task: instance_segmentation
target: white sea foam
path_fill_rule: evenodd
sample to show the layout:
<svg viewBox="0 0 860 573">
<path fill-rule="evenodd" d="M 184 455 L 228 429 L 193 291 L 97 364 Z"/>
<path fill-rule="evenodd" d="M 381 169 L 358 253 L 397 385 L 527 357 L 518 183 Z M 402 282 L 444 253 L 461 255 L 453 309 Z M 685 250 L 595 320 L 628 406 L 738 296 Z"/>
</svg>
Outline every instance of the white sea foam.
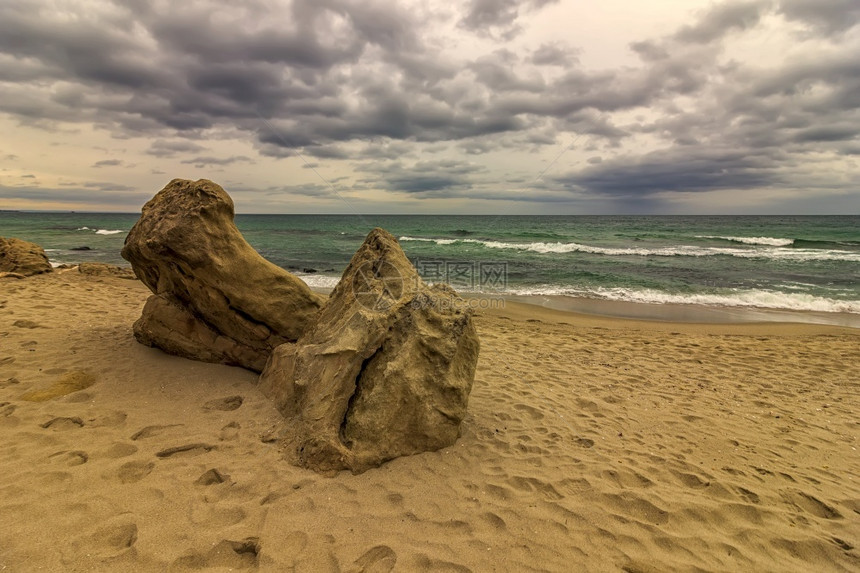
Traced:
<svg viewBox="0 0 860 573">
<path fill-rule="evenodd" d="M 122 230 L 96 229 L 94 229 L 84 226 L 76 229 L 79 231 L 91 231 L 98 235 L 112 235 L 126 232 Z"/>
<path fill-rule="evenodd" d="M 310 288 L 327 288 L 325 289 L 334 288 L 340 280 L 341 276 L 330 276 L 318 274 L 297 274 L 296 276 L 307 284 Z"/>
<path fill-rule="evenodd" d="M 835 260 L 860 262 L 860 253 L 840 250 L 810 249 L 788 249 L 776 247 L 746 248 L 701 247 L 684 245 L 656 248 L 617 248 L 593 246 L 576 243 L 549 242 L 512 243 L 466 239 L 418 238 L 405 236 L 398 239 L 402 242 L 412 241 L 431 242 L 441 245 L 449 245 L 455 243 L 476 243 L 488 248 L 530 251 L 545 254 L 557 254 L 578 252 L 611 256 L 656 256 L 660 257 L 683 256 L 699 257 L 716 256 L 729 256 L 743 258 L 759 258 L 802 261 L 809 260 Z"/>
<path fill-rule="evenodd" d="M 454 243 L 463 242 L 467 242 L 478 243 L 483 241 L 479 241 L 471 239 L 452 239 L 430 238 L 411 237 L 407 236 L 401 236 L 398 240 L 402 242 L 406 241 L 421 242 L 430 242 L 441 245 L 449 245 Z"/>
<path fill-rule="evenodd" d="M 794 239 L 784 238 L 762 237 L 747 237 L 725 236 L 697 236 L 697 238 L 714 239 L 718 239 L 752 245 L 781 246 L 789 246 L 794 243 Z"/>
<path fill-rule="evenodd" d="M 561 295 L 650 304 L 685 304 L 726 307 L 741 307 L 770 309 L 860 314 L 860 301 L 852 300 L 840 300 L 806 294 L 777 292 L 755 289 L 739 290 L 723 293 L 673 294 L 650 289 L 612 288 L 580 289 L 548 285 L 539 287 L 514 289 L 509 293 L 526 296 L 552 296 Z"/>
</svg>

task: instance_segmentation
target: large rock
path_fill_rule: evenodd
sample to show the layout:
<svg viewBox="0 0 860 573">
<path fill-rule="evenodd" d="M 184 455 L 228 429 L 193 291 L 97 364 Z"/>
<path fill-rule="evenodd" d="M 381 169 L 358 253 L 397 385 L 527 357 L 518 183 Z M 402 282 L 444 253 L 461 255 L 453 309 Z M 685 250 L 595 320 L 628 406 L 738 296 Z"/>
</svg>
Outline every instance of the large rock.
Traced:
<svg viewBox="0 0 860 573">
<path fill-rule="evenodd" d="M 0 273 L 10 273 L 14 275 L 27 276 L 44 273 L 52 272 L 52 267 L 43 248 L 34 243 L 15 238 L 0 238 Z"/>
<path fill-rule="evenodd" d="M 280 346 L 274 351 L 260 378 L 260 389 L 272 399 L 290 423 L 287 452 L 300 465 L 325 472 L 347 469 L 357 473 L 396 457 L 450 446 L 457 439 L 474 377 L 479 345 L 468 305 L 447 285 L 426 286 L 405 256 L 394 237 L 380 228 L 372 231 L 354 257 L 324 307 L 316 324 L 294 344 Z"/>
<path fill-rule="evenodd" d="M 304 282 L 263 258 L 246 242 L 233 222 L 234 210 L 232 200 L 219 185 L 204 179 L 196 181 L 174 179 L 143 207 L 141 217 L 126 237 L 122 256 L 131 263 L 136 275 L 154 292 L 134 329 L 138 341 L 188 358 L 238 365 L 260 372 L 274 347 L 298 339 L 314 322 L 324 299 L 310 290 Z"/>
</svg>

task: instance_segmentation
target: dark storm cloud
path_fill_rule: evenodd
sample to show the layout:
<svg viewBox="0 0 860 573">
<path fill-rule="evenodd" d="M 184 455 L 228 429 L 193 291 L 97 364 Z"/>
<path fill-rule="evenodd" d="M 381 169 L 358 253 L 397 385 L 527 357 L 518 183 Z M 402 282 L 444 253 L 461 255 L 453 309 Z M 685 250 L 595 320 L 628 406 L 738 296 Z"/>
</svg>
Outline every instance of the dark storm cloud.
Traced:
<svg viewBox="0 0 860 573">
<path fill-rule="evenodd" d="M 216 157 L 203 144 L 210 135 L 244 134 L 262 156 L 314 158 L 324 164 L 353 160 L 362 178 L 352 185 L 429 196 L 501 197 L 485 190 L 486 180 L 512 175 L 481 170 L 465 162 L 429 161 L 428 154 L 446 151 L 472 157 L 504 153 L 552 152 L 570 141 L 602 158 L 554 181 L 568 189 L 615 196 L 671 191 L 740 188 L 780 184 L 786 172 L 819 153 L 855 154 L 860 133 L 860 71 L 850 33 L 860 18 L 860 5 L 854 0 L 802 0 L 721 2 L 663 38 L 643 38 L 629 46 L 640 59 L 637 65 L 608 69 L 580 66 L 577 46 L 552 41 L 518 51 L 498 39 L 516 36 L 524 17 L 556 2 L 552 0 L 472 0 L 454 8 L 453 24 L 495 46 L 480 54 L 452 54 L 441 47 L 446 37 L 435 32 L 433 15 L 391 3 L 338 0 L 253 1 L 230 5 L 208 0 L 176 4 L 138 0 L 95 3 L 79 14 L 67 14 L 47 0 L 6 0 L 0 4 L 0 111 L 24 123 L 57 130 L 60 123 L 97 126 L 117 138 L 154 137 L 146 154 L 202 167 L 252 161 L 247 156 Z M 723 59 L 727 39 L 761 31 L 765 18 L 786 20 L 816 39 L 807 55 L 770 65 Z M 559 193 L 547 188 L 533 200 L 557 200 Z M 661 152 L 641 153 L 639 138 L 647 138 L 645 149 L 662 148 Z M 119 165 L 103 159 L 93 167 Z M 817 44 L 834 46 L 820 52 Z"/>
<path fill-rule="evenodd" d="M 504 39 L 510 39 L 518 34 L 521 29 L 516 21 L 524 12 L 535 10 L 558 1 L 559 0 L 471 0 L 467 5 L 467 12 L 460 22 L 460 26 L 473 32 L 485 35 L 498 35 Z"/>
<path fill-rule="evenodd" d="M 768 171 L 775 164 L 771 158 L 761 155 L 757 156 L 741 151 L 698 151 L 690 154 L 677 149 L 670 151 L 661 151 L 633 157 L 623 157 L 597 163 L 573 173 L 552 177 L 554 181 L 572 189 L 582 190 L 597 194 L 628 197 L 645 196 L 660 192 L 696 192 L 726 189 L 748 189 L 780 183 L 779 177 Z"/>
<path fill-rule="evenodd" d="M 546 89 L 546 85 L 541 76 L 534 74 L 531 78 L 519 77 L 512 71 L 512 65 L 518 62 L 519 58 L 514 54 L 506 50 L 500 50 L 490 55 L 479 58 L 469 66 L 479 81 L 494 91 L 523 91 L 541 93 Z"/>
<path fill-rule="evenodd" d="M 386 189 L 393 191 L 419 195 L 424 194 L 432 194 L 438 196 L 435 192 L 457 189 L 462 191 L 472 187 L 472 176 L 483 171 L 484 167 L 457 160 L 434 160 L 430 161 L 419 161 L 408 166 L 399 161 L 376 163 L 358 167 L 361 172 L 372 174 L 379 185 Z"/>
<path fill-rule="evenodd" d="M 770 7 L 770 2 L 765 0 L 755 0 L 750 2 L 725 3 L 714 6 L 695 24 L 682 27 L 674 36 L 678 41 L 704 44 L 709 43 L 732 31 L 743 31 L 753 27 L 759 22 L 764 12 Z"/>
<path fill-rule="evenodd" d="M 206 1 L 163 8 L 159 3 L 100 4 L 73 26 L 47 5 L 16 0 L 0 5 L 0 74 L 4 65 L 28 66 L 39 81 L 8 84 L 0 108 L 24 121 L 56 120 L 96 124 L 119 136 L 163 136 L 146 152 L 159 158 L 203 151 L 197 143 L 180 144 L 173 136 L 199 139 L 205 130 L 219 126 L 243 130 L 256 139 L 261 154 L 287 158 L 293 148 L 321 158 L 342 159 L 337 143 L 378 139 L 428 142 L 472 139 L 544 128 L 544 122 L 562 120 L 569 124 L 577 112 L 591 108 L 609 112 L 646 104 L 664 89 L 659 74 L 668 73 L 667 86 L 693 86 L 697 75 L 677 63 L 674 68 L 631 73 L 578 71 L 572 47 L 547 43 L 525 58 L 504 50 L 459 63 L 423 42 L 426 22 L 398 7 L 339 0 L 319 3 L 302 0 L 280 6 L 254 2 L 231 7 Z M 521 14 L 535 11 L 550 1 L 471 2 L 463 25 L 509 26 Z M 624 134 L 607 117 L 594 117 L 596 124 L 576 127 L 594 135 L 617 138 Z M 529 58 L 545 66 L 564 66 L 570 71 L 550 82 L 536 68 L 528 72 Z"/>
<path fill-rule="evenodd" d="M 848 30 L 860 23 L 860 4 L 855 0 L 782 0 L 779 5 L 779 12 L 789 19 L 802 22 L 811 28 L 827 34 L 838 34 Z"/>
</svg>

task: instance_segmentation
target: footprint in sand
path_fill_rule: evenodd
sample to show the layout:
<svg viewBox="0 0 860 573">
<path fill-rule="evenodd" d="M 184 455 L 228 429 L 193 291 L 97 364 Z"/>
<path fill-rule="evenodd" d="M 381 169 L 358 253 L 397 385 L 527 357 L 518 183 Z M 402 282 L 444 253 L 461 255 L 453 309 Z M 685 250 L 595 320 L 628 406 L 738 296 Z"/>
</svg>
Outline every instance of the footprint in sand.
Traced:
<svg viewBox="0 0 860 573">
<path fill-rule="evenodd" d="M 181 424 L 172 424 L 170 425 L 160 425 L 146 426 L 131 436 L 130 440 L 135 441 L 159 435 L 165 430 L 171 428 L 181 426 Z"/>
<path fill-rule="evenodd" d="M 585 448 L 589 448 L 593 447 L 595 442 L 588 438 L 581 437 L 577 437 L 574 441 L 578 446 Z"/>
<path fill-rule="evenodd" d="M 553 500 L 557 500 L 563 497 L 551 484 L 543 481 L 536 478 L 519 476 L 513 476 L 506 481 L 513 487 L 522 492 L 530 493 L 535 492 L 547 499 Z"/>
<path fill-rule="evenodd" d="M 119 524 L 113 524 L 100 527 L 90 536 L 90 546 L 88 553 L 93 553 L 101 558 L 106 558 L 114 556 L 132 547 L 137 540 L 138 534 L 138 529 L 136 523 L 121 523 Z"/>
<path fill-rule="evenodd" d="M 153 462 L 136 461 L 131 461 L 125 463 L 115 470 L 105 475 L 105 479 L 114 480 L 124 484 L 136 483 L 144 478 L 151 473 L 155 465 Z"/>
<path fill-rule="evenodd" d="M 190 513 L 190 518 L 191 522 L 197 525 L 204 525 L 208 527 L 227 527 L 235 525 L 243 521 L 247 518 L 247 513 L 241 506 L 229 506 L 225 507 L 218 505 L 209 503 L 205 504 L 197 504 L 193 505 Z"/>
<path fill-rule="evenodd" d="M 46 328 L 41 325 L 35 322 L 28 320 L 17 320 L 13 322 L 13 326 L 21 328 L 31 329 L 40 328 Z"/>
<path fill-rule="evenodd" d="M 67 373 L 61 377 L 50 386 L 40 390 L 36 390 L 28 392 L 21 396 L 21 399 L 34 402 L 42 402 L 83 390 L 95 384 L 96 380 L 95 376 L 90 373 L 83 371 L 73 371 Z"/>
<path fill-rule="evenodd" d="M 68 466 L 72 466 L 83 465 L 88 461 L 89 457 L 87 453 L 83 451 L 61 451 L 50 455 L 49 458 L 53 461 L 61 463 Z"/>
<path fill-rule="evenodd" d="M 230 476 L 221 472 L 215 468 L 211 468 L 202 474 L 194 483 L 196 484 L 205 486 L 219 484 L 229 480 Z"/>
<path fill-rule="evenodd" d="M 208 568 L 222 568 L 228 570 L 237 570 L 256 569 L 258 565 L 258 559 L 260 548 L 259 538 L 249 537 L 241 541 L 223 540 L 218 543 L 205 554 L 193 550 L 173 561 L 169 570 L 201 569 Z"/>
<path fill-rule="evenodd" d="M 125 457 L 132 455 L 138 451 L 137 446 L 133 446 L 135 445 L 118 442 L 112 445 L 101 454 L 104 457 L 115 459 Z"/>
<path fill-rule="evenodd" d="M 182 454 L 191 456 L 203 454 L 215 449 L 215 446 L 203 443 L 192 443 L 165 449 L 158 452 L 155 455 L 160 458 L 166 458 L 174 456 L 178 454 Z"/>
<path fill-rule="evenodd" d="M 394 550 L 385 545 L 379 545 L 370 549 L 360 556 L 354 563 L 354 567 L 350 569 L 350 573 L 387 573 L 393 570 L 397 560 L 397 556 Z"/>
<path fill-rule="evenodd" d="M 79 417 L 58 417 L 39 425 L 43 428 L 47 429 L 49 428 L 55 431 L 66 431 L 83 427 L 85 422 Z"/>
<path fill-rule="evenodd" d="M 821 518 L 828 519 L 842 519 L 843 516 L 834 508 L 813 496 L 798 490 L 781 491 L 781 496 L 792 505 L 804 511 Z"/>
<path fill-rule="evenodd" d="M 239 431 L 241 427 L 238 422 L 233 421 L 224 426 L 221 430 L 219 434 L 219 440 L 224 441 L 228 441 L 238 439 Z"/>
<path fill-rule="evenodd" d="M 735 489 L 738 495 L 748 502 L 755 504 L 760 504 L 760 497 L 754 492 L 743 487 L 737 486 Z"/>
<path fill-rule="evenodd" d="M 123 425 L 127 418 L 127 414 L 122 411 L 114 411 L 107 414 L 92 419 L 88 425 L 91 427 L 115 427 Z"/>
<path fill-rule="evenodd" d="M 489 525 L 495 529 L 500 531 L 506 529 L 506 523 L 501 517 L 496 514 L 492 512 L 485 512 L 482 516 Z"/>
<path fill-rule="evenodd" d="M 257 566 L 260 547 L 259 539 L 256 537 L 248 537 L 241 541 L 222 540 L 210 551 L 207 557 L 207 562 L 210 567 L 244 568 Z"/>
<path fill-rule="evenodd" d="M 243 404 L 244 398 L 239 395 L 232 396 L 210 400 L 203 405 L 203 410 L 232 411 L 238 409 Z"/>
</svg>

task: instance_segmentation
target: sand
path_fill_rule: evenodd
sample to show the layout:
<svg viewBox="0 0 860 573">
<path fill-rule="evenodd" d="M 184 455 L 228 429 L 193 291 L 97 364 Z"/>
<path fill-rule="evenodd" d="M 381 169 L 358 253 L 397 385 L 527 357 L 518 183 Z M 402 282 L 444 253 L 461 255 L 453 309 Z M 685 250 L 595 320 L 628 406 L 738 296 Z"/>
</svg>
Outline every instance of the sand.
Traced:
<svg viewBox="0 0 860 573">
<path fill-rule="evenodd" d="M 277 448 L 281 418 L 255 387 L 256 375 L 242 369 L 183 360 L 137 344 L 130 331 L 148 292 L 136 281 L 80 275 L 75 269 L 0 284 L 0 571 L 642 571 L 860 571 L 860 391 L 860 330 L 828 326 L 777 324 L 694 325 L 589 317 L 515 304 L 476 316 L 482 347 L 469 413 L 457 444 L 441 451 L 403 458 L 357 476 L 345 473 L 329 478 L 286 464 Z"/>
</svg>

